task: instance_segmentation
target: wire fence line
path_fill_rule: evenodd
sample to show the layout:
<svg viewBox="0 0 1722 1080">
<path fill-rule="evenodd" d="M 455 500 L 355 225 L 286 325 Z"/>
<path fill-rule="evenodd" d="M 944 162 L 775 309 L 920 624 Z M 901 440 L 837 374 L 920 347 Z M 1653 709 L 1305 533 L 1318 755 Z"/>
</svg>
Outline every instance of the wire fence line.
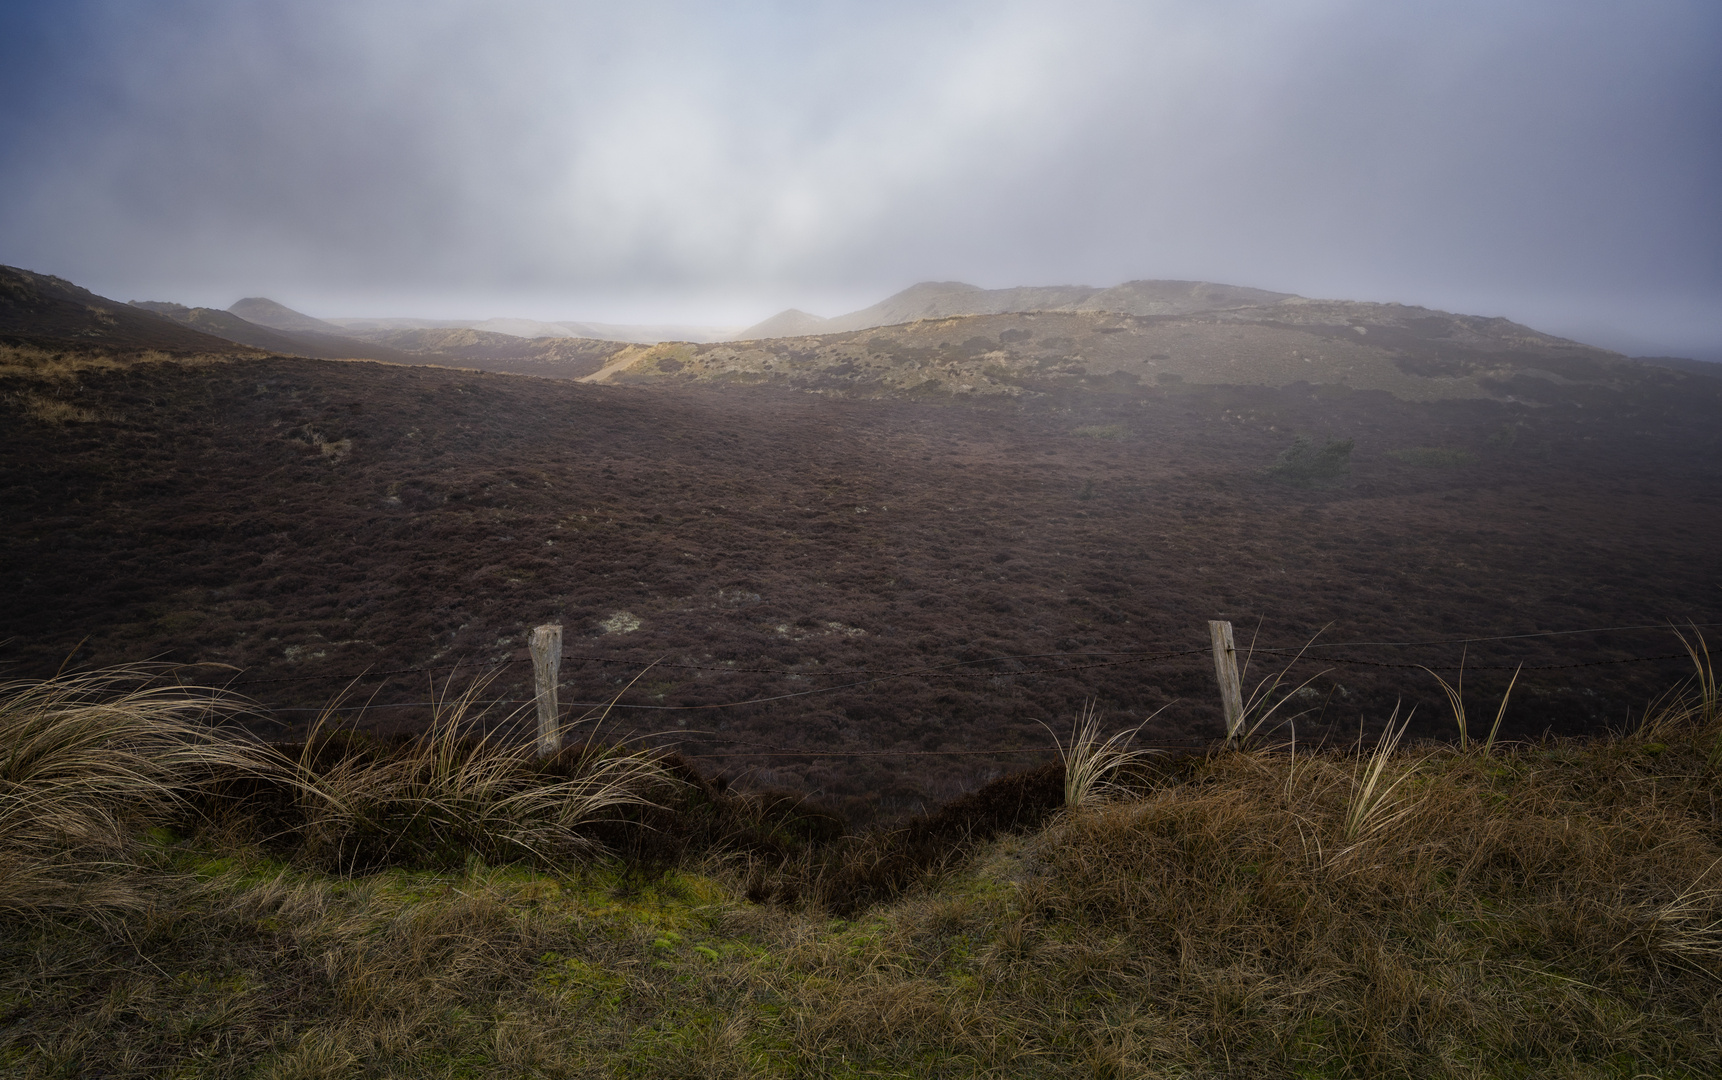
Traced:
<svg viewBox="0 0 1722 1080">
<path fill-rule="evenodd" d="M 481 701 L 457 696 L 437 700 L 343 705 L 339 701 L 322 707 L 262 706 L 273 714 L 353 715 L 382 710 L 460 707 L 483 717 L 496 707 L 538 705 L 541 757 L 561 747 L 562 708 L 587 711 L 575 723 L 618 710 L 654 713 L 710 712 L 842 692 L 902 679 L 989 679 L 1060 675 L 1128 665 L 1177 661 L 1211 652 L 1207 649 L 1135 650 L 1060 652 L 985 657 L 901 670 L 738 667 L 732 664 L 688 664 L 561 652 L 559 625 L 533 630 L 533 656 L 501 660 L 477 671 L 482 677 L 519 663 L 534 663 L 535 697 L 499 697 Z M 771 675 L 783 678 L 829 677 L 862 674 L 869 678 L 785 693 L 715 703 L 670 705 L 605 701 L 558 702 L 560 662 L 565 660 L 631 667 Z M 1428 671 L 1503 670 L 1558 671 L 1613 665 L 1685 660 L 1705 665 L 1714 662 L 1700 635 L 1696 643 L 1681 640 L 1692 651 L 1557 664 L 1420 664 L 1311 653 L 1313 644 L 1297 649 L 1270 647 L 1235 649 L 1230 622 L 1209 622 L 1212 650 L 1225 711 L 1228 746 L 1240 733 L 1248 708 L 1241 703 L 1237 658 L 1240 651 L 1246 660 L 1258 654 L 1284 662 L 1283 672 L 1299 664 L 1347 664 Z M 623 737 L 660 752 L 672 752 L 694 759 L 1006 757 L 1027 754 L 1051 757 L 1058 746 L 947 750 L 784 747 L 682 726 L 672 730 L 628 734 Z M 1638 625 L 1419 642 L 1333 642 L 1326 648 L 1444 646 L 1604 633 L 1678 628 L 1667 626 Z M 342 675 L 332 674 L 250 680 L 228 689 L 342 679 L 349 682 L 442 670 L 424 666 Z M 1170 742 L 1133 741 L 1144 749 L 1197 752 L 1213 746 L 1211 738 Z M 1104 656 L 1124 659 L 1031 668 L 982 666 L 1064 658 L 1087 659 Z M 505 727 L 521 721 L 524 709 L 514 709 L 502 722 Z M 551 630 L 554 636 L 540 648 L 539 636 Z M 1692 631 L 1719 625 L 1688 623 Z M 711 741 L 729 749 L 712 748 Z"/>
<path fill-rule="evenodd" d="M 694 664 L 628 657 L 567 653 L 560 654 L 563 661 L 664 669 L 776 675 L 784 677 L 832 677 L 844 675 L 869 675 L 878 679 L 911 677 L 965 677 L 968 673 L 951 670 L 979 665 L 1072 657 L 1125 656 L 1123 660 L 1049 668 L 987 672 L 988 677 L 1064 673 L 1155 661 L 1180 656 L 1206 654 L 1206 648 L 1155 652 L 1151 650 L 1085 650 L 997 656 L 958 661 L 906 671 L 881 671 L 871 668 L 845 668 L 831 669 L 741 666 L 725 663 Z M 1477 644 L 1602 633 L 1680 629 L 1670 624 L 1643 624 L 1635 625 L 1403 642 L 1312 642 L 1300 647 L 1251 646 L 1245 654 L 1290 655 L 1304 661 L 1440 671 L 1474 670 L 1516 670 L 1520 664 L 1431 664 L 1399 663 L 1356 658 L 1308 655 L 1314 649 L 1357 648 L 1395 648 Z M 283 685 L 319 681 L 359 681 L 410 674 L 452 673 L 458 666 L 429 665 L 348 673 L 312 674 L 241 680 L 230 685 L 232 689 L 268 685 Z M 1552 670 L 1686 658 L 1685 652 L 1567 664 L 1522 666 L 1525 671 Z M 479 673 L 488 674 L 509 666 L 532 662 L 528 655 L 476 666 Z M 1714 628 L 1722 623 L 1687 623 L 1693 629 Z M 212 662 L 185 666 L 230 667 Z"/>
<path fill-rule="evenodd" d="M 1051 669 L 934 675 L 912 672 L 884 675 L 868 680 L 777 695 L 726 702 L 691 705 L 663 705 L 619 702 L 564 702 L 570 708 L 604 708 L 646 711 L 703 711 L 740 707 L 849 690 L 899 678 L 959 677 L 992 678 L 1068 673 L 1168 658 L 1164 655 L 1136 661 L 1125 661 Z M 1465 667 L 1382 662 L 1331 657 L 1305 658 L 1309 662 L 1348 664 L 1386 668 L 1434 671 L 1483 670 L 1516 671 L 1552 671 L 1647 662 L 1692 659 L 1684 652 L 1557 665 L 1469 665 Z M 406 708 L 420 708 L 446 705 L 447 701 L 420 701 L 345 706 L 342 711 L 367 711 Z M 498 698 L 482 703 L 487 706 L 533 704 L 533 698 Z M 274 712 L 300 713 L 325 711 L 325 707 L 271 707 Z M 1168 655 L 1207 655 L 1207 649 Z"/>
<path fill-rule="evenodd" d="M 848 690 L 905 678 L 994 678 L 1046 674 L 1060 674 L 1162 660 L 1191 655 L 1207 655 L 1207 649 L 1193 649 L 1140 657 L 1130 660 L 1052 668 L 969 673 L 944 671 L 940 668 L 881 673 L 873 678 L 832 686 L 820 687 L 784 694 L 727 702 L 696 705 L 660 705 L 613 702 L 568 702 L 569 706 L 577 708 L 610 708 L 652 711 L 703 711 L 759 704 Z M 536 699 L 495 699 L 490 704 L 530 704 Z M 358 708 L 381 708 L 431 705 L 435 702 L 363 706 Z M 775 672 L 785 676 L 798 676 L 805 673 L 794 671 Z M 311 710 L 275 710 L 280 711 L 315 711 Z"/>
<path fill-rule="evenodd" d="M 1666 631 L 1680 628 L 1668 623 L 1534 632 L 1519 634 L 1403 642 L 1354 642 L 1312 643 L 1301 648 L 1384 647 L 1416 647 L 1442 645 L 1465 645 L 1501 641 L 1520 640 L 1597 633 L 1607 633 L 1646 630 Z M 1258 652 L 1296 652 L 1300 649 L 1262 647 L 1254 650 Z M 1686 623 L 1689 628 L 1702 629 L 1716 627 L 1722 623 Z"/>
<path fill-rule="evenodd" d="M 647 669 L 769 675 L 785 678 L 828 678 L 864 674 L 867 678 L 778 694 L 702 704 L 658 704 L 611 701 L 570 701 L 555 708 L 652 713 L 696 713 L 740 708 L 856 690 L 902 679 L 990 679 L 1066 675 L 1100 669 L 1179 660 L 1210 653 L 1208 649 L 1138 650 L 1088 650 L 985 657 L 907 669 L 762 667 L 717 663 L 650 662 L 637 658 L 560 652 L 554 649 L 557 660 Z M 1289 669 L 1292 665 L 1351 665 L 1400 670 L 1538 672 L 1693 659 L 1690 653 L 1667 653 L 1558 664 L 1423 664 L 1314 653 L 1312 649 L 1437 647 L 1608 633 L 1677 629 L 1670 625 L 1644 624 L 1503 635 L 1404 642 L 1360 642 L 1311 643 L 1297 649 L 1263 646 L 1240 650 L 1246 659 L 1258 655 L 1277 658 Z M 879 750 L 816 750 L 760 745 L 758 749 L 696 753 L 702 757 L 792 757 L 947 756 L 1050 752 L 1046 749 L 937 751 Z M 452 676 L 459 668 L 423 666 L 343 674 L 315 674 L 240 681 L 229 685 L 229 689 L 337 680 L 350 683 L 440 671 Z M 448 707 L 452 699 L 329 705 L 320 707 L 264 706 L 275 714 L 361 714 L 375 711 Z M 466 704 L 479 710 L 543 703 L 539 698 L 500 697 Z M 990 666 L 1066 658 L 1124 657 L 1120 659 L 1029 668 Z M 513 665 L 532 662 L 532 657 L 517 657 L 474 669 L 481 679 Z M 739 741 L 708 732 L 681 730 L 659 734 L 700 735 L 733 745 Z M 1687 627 L 1695 631 L 1722 624 L 1690 622 Z M 551 679 L 552 694 L 569 684 L 559 678 Z M 1194 743 L 1163 744 L 1166 749 L 1194 748 Z M 1228 715 L 1228 731 L 1235 730 L 1234 718 Z M 1234 662 L 1230 678 L 1235 686 L 1237 674 Z M 1702 650 L 1699 654 L 1708 662 L 1711 654 Z"/>
<path fill-rule="evenodd" d="M 963 677 L 966 673 L 949 671 L 949 669 L 993 663 L 1071 656 L 1125 655 L 1118 652 L 1080 651 L 993 657 L 956 662 L 907 671 L 882 671 L 870 668 L 835 669 L 740 667 L 724 664 L 690 664 L 562 653 L 561 660 L 639 667 L 736 673 L 759 673 L 790 677 L 826 677 L 851 674 L 872 675 L 878 678 L 921 677 Z M 450 670 L 443 668 L 419 667 L 349 674 L 311 675 L 248 680 L 235 686 L 247 686 L 333 680 L 359 681 L 367 678 Z M 1140 655 L 1131 650 L 1131 659 L 1093 664 L 1031 671 L 1018 670 L 988 673 L 989 677 L 1004 674 L 1038 674 L 1126 665 L 1183 654 Z M 482 670 L 488 673 L 511 665 L 532 662 L 529 656 L 495 662 Z M 1184 650 L 1191 655 L 1206 653 L 1204 649 Z"/>
</svg>

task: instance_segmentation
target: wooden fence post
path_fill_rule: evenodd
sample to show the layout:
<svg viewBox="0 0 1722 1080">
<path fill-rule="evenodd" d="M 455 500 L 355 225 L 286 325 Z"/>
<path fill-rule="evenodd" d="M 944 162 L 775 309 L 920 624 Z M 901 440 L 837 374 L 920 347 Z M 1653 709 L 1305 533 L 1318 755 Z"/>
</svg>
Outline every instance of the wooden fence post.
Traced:
<svg viewBox="0 0 1722 1080">
<path fill-rule="evenodd" d="M 529 638 L 529 646 L 534 668 L 538 729 L 537 753 L 540 758 L 553 757 L 561 748 L 561 736 L 559 724 L 559 709 L 557 693 L 562 643 L 562 627 L 558 624 L 545 624 L 532 629 Z"/>
<path fill-rule="evenodd" d="M 1228 621 L 1209 621 L 1215 666 L 1225 715 L 1227 742 L 1234 740 L 1243 720 L 1243 706 L 1232 624 Z"/>
</svg>

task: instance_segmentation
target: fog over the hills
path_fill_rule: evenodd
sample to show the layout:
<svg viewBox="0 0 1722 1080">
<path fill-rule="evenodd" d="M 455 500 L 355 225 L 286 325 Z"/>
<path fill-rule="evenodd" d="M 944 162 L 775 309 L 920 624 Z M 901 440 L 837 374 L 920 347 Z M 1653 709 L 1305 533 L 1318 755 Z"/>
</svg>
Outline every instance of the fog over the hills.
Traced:
<svg viewBox="0 0 1722 1080">
<path fill-rule="evenodd" d="M 1184 277 L 1348 299 L 1395 300 L 1510 318 L 1628 351 L 1722 356 L 1722 6 L 1708 0 L 1386 3 L 1358 0 L 1149 2 L 506 3 L 367 1 L 59 0 L 6 4 L 0 18 L 0 262 L 64 276 L 108 296 L 220 306 L 261 294 L 317 315 L 497 316 L 747 325 L 788 306 L 835 316 L 920 280 L 961 280 L 988 287 Z"/>
</svg>

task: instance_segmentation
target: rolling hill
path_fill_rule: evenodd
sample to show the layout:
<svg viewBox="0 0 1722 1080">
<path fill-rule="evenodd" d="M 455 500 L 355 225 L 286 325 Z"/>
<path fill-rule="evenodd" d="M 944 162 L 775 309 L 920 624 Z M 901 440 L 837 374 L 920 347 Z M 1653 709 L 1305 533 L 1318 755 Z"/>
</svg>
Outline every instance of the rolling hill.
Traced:
<svg viewBox="0 0 1722 1080">
<path fill-rule="evenodd" d="M 716 327 L 673 324 L 618 324 L 570 321 L 548 322 L 522 318 L 454 319 L 409 318 L 337 318 L 328 321 L 347 332 L 360 336 L 372 331 L 439 329 L 466 329 L 528 338 L 567 337 L 649 344 L 665 341 L 684 341 L 705 342 L 731 339 L 734 335 L 734 330 Z"/>
<path fill-rule="evenodd" d="M 12 267 L 0 266 L 0 342 L 51 349 L 100 349 L 134 353 L 155 350 L 176 354 L 233 352 L 234 342 L 184 325 L 163 315 L 107 299 L 59 278 Z"/>
<path fill-rule="evenodd" d="M 189 308 L 182 304 L 163 301 L 133 300 L 133 305 L 235 343 L 245 344 L 287 357 L 311 357 L 320 360 L 381 360 L 385 363 L 421 363 L 425 360 L 382 344 L 350 338 L 340 332 L 323 332 L 316 329 L 277 329 L 213 308 Z M 291 326 L 316 327 L 320 320 L 274 305 L 294 319 L 276 319 Z M 242 301 L 254 312 L 270 313 L 270 309 L 261 307 L 275 301 Z"/>
<path fill-rule="evenodd" d="M 341 336 L 345 333 L 340 326 L 298 312 L 267 298 L 261 297 L 251 297 L 239 300 L 229 307 L 229 312 L 249 322 L 281 331 L 298 334 L 319 334 Z"/>
<path fill-rule="evenodd" d="M 605 359 L 622 347 L 618 342 L 577 337 L 572 334 L 531 336 L 480 329 L 457 322 L 435 322 L 427 320 L 349 320 L 341 325 L 309 317 L 265 298 L 248 298 L 233 305 L 230 312 L 243 314 L 261 325 L 273 327 L 301 344 L 297 354 L 331 358 L 370 358 L 396 363 L 438 364 L 557 378 L 579 378 L 598 371 Z M 531 327 L 510 324 L 512 331 Z M 493 323 L 511 324 L 511 320 L 489 320 Z"/>
<path fill-rule="evenodd" d="M 1405 400 L 1481 399 L 1559 401 L 1571 386 L 1626 387 L 1646 377 L 1650 364 L 1532 330 L 1504 319 L 1458 315 L 1410 306 L 1296 299 L 1168 316 L 1052 311 L 944 317 L 841 333 L 716 344 L 668 344 L 619 350 L 590 380 L 603 382 L 710 381 L 791 386 L 829 394 L 1030 397 L 1091 389 L 1179 385 L 1329 386 L 1383 391 Z"/>
<path fill-rule="evenodd" d="M 1099 312 L 1135 315 L 1172 315 L 1269 304 L 1292 298 L 1290 294 L 1201 282 L 1171 281 L 1134 281 L 1104 289 L 1082 286 L 1032 287 L 988 290 L 958 282 L 928 282 L 917 284 L 876 304 L 851 314 L 825 319 L 792 309 L 734 335 L 739 340 L 844 332 L 929 319 L 971 315 L 1037 312 Z"/>
</svg>

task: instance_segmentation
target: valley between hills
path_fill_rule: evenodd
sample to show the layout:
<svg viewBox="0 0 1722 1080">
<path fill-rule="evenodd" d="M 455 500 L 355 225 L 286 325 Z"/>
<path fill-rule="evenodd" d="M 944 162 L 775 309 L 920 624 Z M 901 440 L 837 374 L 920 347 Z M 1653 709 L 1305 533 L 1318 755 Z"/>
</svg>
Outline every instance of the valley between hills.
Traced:
<svg viewBox="0 0 1722 1080">
<path fill-rule="evenodd" d="M 487 698 L 529 698 L 524 631 L 543 621 L 565 626 L 564 701 L 617 704 L 604 729 L 677 746 L 711 772 L 816 796 L 858 823 L 932 806 L 1051 754 L 1051 738 L 1091 699 L 1111 730 L 1142 723 L 1144 741 L 1198 747 L 1221 732 L 1205 622 L 1225 618 L 1262 648 L 1246 681 L 1285 668 L 1299 740 L 1348 740 L 1415 706 L 1414 733 L 1445 738 L 1453 728 L 1431 666 L 1493 704 L 1523 663 L 1504 723 L 1511 738 L 1590 734 L 1628 724 L 1686 668 L 1679 651 L 1667 626 L 1722 622 L 1716 539 L 1722 516 L 1722 381 L 1704 365 L 1637 361 L 1494 319 L 1176 283 L 1137 283 L 1118 311 L 1080 310 L 1097 292 L 1060 300 L 1068 310 L 980 310 L 1061 299 L 925 286 L 877 318 L 924 310 L 928 318 L 793 337 L 662 343 L 514 337 L 466 327 L 320 328 L 269 313 L 286 327 L 108 301 L 58 280 L 9 269 L 0 283 L 0 500 L 0 623 L 11 677 L 161 658 L 274 709 L 257 723 L 287 736 L 339 694 L 367 730 L 416 730 L 430 701 L 484 678 Z"/>
</svg>

